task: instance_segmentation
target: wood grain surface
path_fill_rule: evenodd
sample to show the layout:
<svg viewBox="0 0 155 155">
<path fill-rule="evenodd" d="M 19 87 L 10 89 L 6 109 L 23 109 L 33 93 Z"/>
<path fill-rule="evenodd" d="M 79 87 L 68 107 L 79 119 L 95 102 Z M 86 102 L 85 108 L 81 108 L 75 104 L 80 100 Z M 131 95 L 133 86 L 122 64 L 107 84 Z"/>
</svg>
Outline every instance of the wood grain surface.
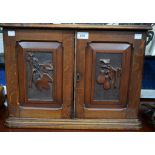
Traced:
<svg viewBox="0 0 155 155">
<path fill-rule="evenodd" d="M 39 28 L 44 29 L 42 28 L 58 29 L 56 28 L 61 29 L 59 28 L 68 29 L 96 29 L 103 30 L 101 29 L 106 30 L 148 30 L 152 29 L 151 26 L 145 25 L 118 25 L 120 26 L 114 25 L 110 25 L 94 24 L 41 24 L 25 23 L 15 23 L 9 24 L 5 23 L 1 24 L 3 23 L 0 24 L 1 27 L 16 28 Z"/>
<path fill-rule="evenodd" d="M 140 95 L 144 56 L 146 36 L 147 30 L 151 29 L 151 27 L 146 25 L 140 26 L 110 26 L 87 24 L 15 24 L 1 24 L 4 29 L 4 44 L 6 68 L 7 92 L 8 92 L 9 116 L 6 120 L 6 125 L 10 127 L 39 128 L 66 129 L 120 129 L 124 130 L 131 129 L 135 130 L 140 128 L 141 124 L 138 117 L 140 101 Z M 54 90 L 55 90 L 54 100 L 46 104 L 46 101 L 41 101 L 36 99 L 33 103 L 28 100 L 26 84 L 27 76 L 26 63 L 24 53 L 35 50 L 35 52 L 42 52 L 50 49 L 53 54 L 55 71 L 54 83 L 55 82 Z M 112 55 L 123 54 L 122 58 L 120 62 L 121 66 L 116 63 L 111 63 L 116 67 L 121 67 L 120 87 L 118 90 L 118 98 L 117 102 L 112 99 L 110 101 L 96 100 L 94 98 L 94 91 L 101 91 L 95 89 L 96 77 L 96 65 L 98 61 L 96 61 L 96 53 L 102 54 L 102 60 L 107 53 L 110 60 L 111 53 Z M 90 34 L 88 39 L 80 39 L 76 38 L 77 32 L 79 29 L 81 32 L 86 31 Z M 29 46 L 25 48 L 25 43 L 23 48 L 17 46 L 23 42 L 27 42 Z M 55 53 L 51 47 L 56 44 L 60 44 L 62 48 L 55 48 Z M 11 30 L 15 32 L 15 36 L 9 36 L 7 32 Z M 141 34 L 142 38 L 138 39 L 135 39 L 135 34 Z M 49 45 L 45 48 L 45 43 Z M 88 56 L 92 51 L 92 56 Z M 90 50 L 87 48 L 92 46 Z M 44 49 L 42 46 L 44 43 Z"/>
</svg>

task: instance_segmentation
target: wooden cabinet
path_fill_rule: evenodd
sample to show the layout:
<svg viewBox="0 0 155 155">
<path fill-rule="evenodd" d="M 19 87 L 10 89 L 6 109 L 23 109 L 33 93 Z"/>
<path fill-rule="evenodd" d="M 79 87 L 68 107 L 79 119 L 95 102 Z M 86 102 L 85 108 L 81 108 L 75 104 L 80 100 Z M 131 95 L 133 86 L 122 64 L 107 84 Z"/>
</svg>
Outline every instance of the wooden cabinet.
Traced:
<svg viewBox="0 0 155 155">
<path fill-rule="evenodd" d="M 9 109 L 9 117 L 6 121 L 7 125 L 11 127 L 39 127 L 68 129 L 100 129 L 104 128 L 127 129 L 135 129 L 140 127 L 140 122 L 138 119 L 139 100 L 143 65 L 143 57 L 145 48 L 146 32 L 151 28 L 147 26 L 105 26 L 83 25 L 66 25 L 26 24 L 22 26 L 19 24 L 3 24 L 4 30 L 5 59 L 6 65 L 7 85 Z"/>
</svg>

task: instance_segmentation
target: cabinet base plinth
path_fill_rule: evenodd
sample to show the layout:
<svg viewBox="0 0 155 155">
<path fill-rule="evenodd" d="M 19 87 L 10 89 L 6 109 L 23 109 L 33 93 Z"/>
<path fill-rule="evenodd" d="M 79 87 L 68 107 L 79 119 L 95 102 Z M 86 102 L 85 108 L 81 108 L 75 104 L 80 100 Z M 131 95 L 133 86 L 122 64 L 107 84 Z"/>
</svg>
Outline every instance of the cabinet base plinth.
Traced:
<svg viewBox="0 0 155 155">
<path fill-rule="evenodd" d="M 137 130 L 141 128 L 141 122 L 137 119 L 72 119 L 74 120 L 68 119 L 41 119 L 35 118 L 37 119 L 25 118 L 17 118 L 11 117 L 6 120 L 6 126 L 10 127 L 11 128 L 42 128 L 61 129 L 120 129 L 124 130 L 133 129 L 133 130 L 137 129 Z"/>
</svg>

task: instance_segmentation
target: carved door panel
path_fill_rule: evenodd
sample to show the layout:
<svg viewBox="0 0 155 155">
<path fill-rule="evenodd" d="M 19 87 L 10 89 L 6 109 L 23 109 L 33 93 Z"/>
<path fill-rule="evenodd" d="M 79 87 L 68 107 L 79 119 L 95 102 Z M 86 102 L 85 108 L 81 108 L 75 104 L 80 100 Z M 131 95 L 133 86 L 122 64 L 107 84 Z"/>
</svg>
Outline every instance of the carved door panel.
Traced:
<svg viewBox="0 0 155 155">
<path fill-rule="evenodd" d="M 34 40 L 28 41 L 20 41 L 16 42 L 17 61 L 18 67 L 19 89 L 19 112 L 22 117 L 51 118 L 70 118 L 73 112 L 72 110 L 73 104 L 73 69 L 72 65 L 74 60 L 72 59 L 74 54 L 73 45 L 73 40 L 72 33 L 67 34 L 63 34 L 66 39 L 61 38 L 61 34 L 58 41 L 32 41 Z"/>
<path fill-rule="evenodd" d="M 61 43 L 55 42 L 19 42 L 17 45 L 18 53 L 18 57 L 20 85 L 20 93 L 21 93 L 20 97 L 21 104 L 25 105 L 32 105 L 44 107 L 61 107 L 62 101 L 62 47 Z"/>
<path fill-rule="evenodd" d="M 116 42 L 110 42 L 104 38 L 103 40 L 95 37 L 90 33 L 90 40 L 77 40 L 77 71 L 78 79 L 76 83 L 76 117 L 81 118 L 125 118 L 125 111 L 127 107 L 127 96 L 129 79 L 131 47 L 130 43 Z"/>
</svg>

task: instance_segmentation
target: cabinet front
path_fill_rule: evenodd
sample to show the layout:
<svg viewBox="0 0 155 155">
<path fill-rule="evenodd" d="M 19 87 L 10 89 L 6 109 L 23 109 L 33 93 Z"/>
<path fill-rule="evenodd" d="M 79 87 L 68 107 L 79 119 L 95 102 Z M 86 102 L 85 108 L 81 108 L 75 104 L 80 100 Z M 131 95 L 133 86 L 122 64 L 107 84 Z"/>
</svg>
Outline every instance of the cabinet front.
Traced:
<svg viewBox="0 0 155 155">
<path fill-rule="evenodd" d="M 18 102 L 16 105 L 17 109 L 15 115 L 19 115 L 20 117 L 41 118 L 71 118 L 73 111 L 73 74 L 74 42 L 73 38 L 74 33 L 70 32 L 58 31 L 46 31 L 20 30 L 16 30 L 16 37 L 8 37 L 8 41 L 14 39 L 14 46 L 9 50 L 10 56 L 15 52 L 16 65 L 16 67 L 12 68 L 9 73 L 16 71 L 11 75 L 16 76 L 13 80 L 18 80 L 17 86 L 18 88 L 17 94 Z M 14 87 L 11 84 L 10 87 Z M 9 90 L 12 88 L 8 88 L 8 92 Z M 9 78 L 9 74 L 7 77 Z M 10 43 L 13 44 L 13 42 Z"/>
<path fill-rule="evenodd" d="M 4 30 L 5 48 L 5 56 L 7 61 L 6 65 L 7 71 L 7 88 L 9 107 L 10 116 L 25 118 L 34 118 L 69 119 L 74 118 L 81 119 L 85 118 L 98 119 L 122 119 L 135 118 L 137 117 L 138 101 L 138 97 L 134 99 L 134 94 L 139 97 L 140 89 L 139 81 L 137 86 L 134 82 L 140 80 L 140 76 L 136 76 L 137 72 L 140 75 L 142 68 L 142 60 L 144 45 L 144 40 L 135 40 L 134 35 L 135 32 L 123 31 L 97 31 L 81 32 L 78 34 L 73 30 L 67 30 L 15 29 L 15 36 L 9 36 L 8 29 Z"/>
<path fill-rule="evenodd" d="M 76 117 L 81 118 L 125 118 L 125 113 L 127 106 L 128 88 L 130 72 L 131 50 L 131 44 L 125 41 L 123 34 L 119 39 L 113 33 L 113 39 L 108 37 L 106 33 L 97 34 L 90 31 L 88 40 L 81 39 L 77 39 L 77 70 L 76 93 L 77 91 L 76 98 Z"/>
</svg>

